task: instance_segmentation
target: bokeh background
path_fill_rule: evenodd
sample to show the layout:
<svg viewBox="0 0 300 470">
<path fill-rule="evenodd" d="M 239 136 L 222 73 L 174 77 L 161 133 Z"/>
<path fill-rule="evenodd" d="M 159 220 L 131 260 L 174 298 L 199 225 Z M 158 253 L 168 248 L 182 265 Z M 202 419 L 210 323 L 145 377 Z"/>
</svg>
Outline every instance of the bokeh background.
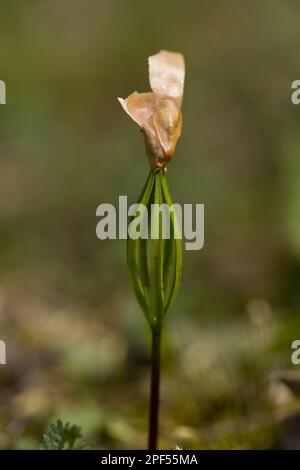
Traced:
<svg viewBox="0 0 300 470">
<path fill-rule="evenodd" d="M 291 104 L 291 82 L 299 77 L 300 4 L 295 0 L 255 0 L 251 2 L 210 0 L 121 1 L 113 0 L 16 0 L 0 3 L 0 78 L 7 82 L 7 105 L 0 107 L 0 338 L 7 343 L 7 366 L 0 366 L 0 449 L 39 448 L 42 434 L 56 417 L 80 425 L 85 438 L 93 440 L 95 448 L 145 448 L 149 373 L 149 333 L 143 317 L 130 290 L 126 270 L 126 241 L 98 241 L 95 234 L 97 206 L 103 202 L 117 203 L 119 195 L 128 195 L 130 204 L 135 202 L 149 171 L 143 140 L 136 127 L 123 111 L 116 98 L 137 91 L 148 91 L 147 57 L 161 49 L 183 52 L 186 60 L 186 83 L 183 112 L 185 128 L 167 175 L 175 202 L 205 204 L 205 249 L 185 253 L 182 286 L 176 302 L 169 315 L 164 337 L 160 447 L 189 449 L 300 448 L 300 366 L 291 365 L 291 342 L 300 337 L 300 131 L 300 108 Z"/>
</svg>

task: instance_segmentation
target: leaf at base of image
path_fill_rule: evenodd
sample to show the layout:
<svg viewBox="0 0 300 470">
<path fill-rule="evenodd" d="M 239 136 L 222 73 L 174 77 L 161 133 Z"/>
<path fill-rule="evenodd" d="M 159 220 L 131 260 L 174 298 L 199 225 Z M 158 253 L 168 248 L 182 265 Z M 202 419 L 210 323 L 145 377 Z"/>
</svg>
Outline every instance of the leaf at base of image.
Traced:
<svg viewBox="0 0 300 470">
<path fill-rule="evenodd" d="M 70 423 L 64 423 L 60 420 L 58 420 L 54 423 L 50 424 L 48 433 L 43 435 L 42 439 L 41 448 L 43 450 L 75 450 L 86 449 L 90 447 L 89 443 L 82 439 L 81 428 L 76 425 L 70 425 Z"/>
</svg>

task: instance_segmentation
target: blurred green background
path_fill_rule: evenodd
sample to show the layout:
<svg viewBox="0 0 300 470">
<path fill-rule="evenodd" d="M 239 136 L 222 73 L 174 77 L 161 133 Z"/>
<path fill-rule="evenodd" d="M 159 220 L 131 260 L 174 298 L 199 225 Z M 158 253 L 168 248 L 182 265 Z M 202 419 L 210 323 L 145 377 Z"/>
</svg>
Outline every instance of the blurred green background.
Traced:
<svg viewBox="0 0 300 470">
<path fill-rule="evenodd" d="M 300 108 L 291 104 L 291 82 L 299 77 L 300 4 L 295 0 L 162 1 L 72 0 L 15 0 L 0 3 L 0 79 L 7 83 L 7 105 L 0 107 L 0 336 L 7 344 L 7 366 L 0 366 L 0 449 L 39 448 L 40 438 L 52 419 L 60 418 L 80 425 L 86 438 L 92 439 L 96 448 L 144 448 L 146 440 L 149 369 L 149 331 L 129 287 L 126 269 L 126 241 L 97 241 L 95 208 L 102 202 L 117 203 L 119 195 L 128 195 L 130 204 L 135 202 L 149 171 L 142 136 L 118 104 L 116 97 L 149 90 L 146 57 L 163 49 L 183 52 L 186 60 L 186 83 L 183 109 L 184 127 L 174 160 L 169 167 L 168 177 L 174 202 L 205 204 L 205 248 L 201 251 L 185 252 L 183 279 L 180 292 L 168 319 L 164 342 L 160 447 L 172 449 L 177 445 L 185 449 L 300 448 L 300 368 L 291 364 L 291 342 L 300 337 L 300 132 Z"/>
</svg>

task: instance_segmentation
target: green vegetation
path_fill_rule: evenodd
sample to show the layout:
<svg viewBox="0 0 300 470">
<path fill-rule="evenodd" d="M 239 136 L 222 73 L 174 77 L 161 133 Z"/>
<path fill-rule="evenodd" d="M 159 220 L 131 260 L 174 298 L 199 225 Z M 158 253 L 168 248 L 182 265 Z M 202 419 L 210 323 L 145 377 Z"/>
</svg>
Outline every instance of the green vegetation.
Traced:
<svg viewBox="0 0 300 470">
<path fill-rule="evenodd" d="M 0 367 L 0 449 L 40 449 L 41 437 L 57 419 L 81 426 L 86 439 L 95 441 L 95 448 L 129 449 L 145 447 L 147 436 L 150 332 L 128 285 L 125 240 L 99 241 L 95 234 L 97 205 L 104 202 L 117 202 L 119 195 L 128 195 L 128 203 L 133 203 L 147 174 L 144 142 L 116 101 L 116 96 L 149 89 L 145 58 L 162 48 L 184 52 L 188 72 L 183 105 L 183 133 L 169 167 L 168 180 L 176 203 L 205 203 L 205 246 L 201 252 L 185 252 L 181 287 L 166 323 L 162 346 L 161 416 L 159 448 L 214 449 L 288 448 L 297 446 L 297 432 L 292 432 L 289 423 L 299 415 L 299 367 L 291 364 L 291 342 L 300 336 L 300 135 L 300 107 L 290 104 L 291 82 L 299 77 L 300 3 L 293 0 L 256 1 L 190 1 L 172 0 L 146 2 L 113 0 L 80 2 L 18 1 L 1 3 L 0 34 L 1 78 L 7 85 L 7 105 L 0 106 L 0 337 L 7 345 L 7 365 Z"/>
<path fill-rule="evenodd" d="M 56 420 L 58 422 L 50 424 L 50 427 L 48 433 L 43 435 L 42 440 L 41 449 L 46 450 L 70 450 L 83 449 L 88 445 L 84 442 L 82 442 L 81 428 L 75 425 L 71 425 L 68 423 L 63 424 L 60 420 Z"/>
</svg>

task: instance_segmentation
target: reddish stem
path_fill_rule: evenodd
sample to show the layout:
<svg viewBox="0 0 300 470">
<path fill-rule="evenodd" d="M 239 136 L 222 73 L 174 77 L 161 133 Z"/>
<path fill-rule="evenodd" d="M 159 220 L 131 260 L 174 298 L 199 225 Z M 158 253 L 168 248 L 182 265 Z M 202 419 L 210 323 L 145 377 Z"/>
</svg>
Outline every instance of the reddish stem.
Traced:
<svg viewBox="0 0 300 470">
<path fill-rule="evenodd" d="M 152 340 L 151 363 L 151 378 L 150 401 L 149 431 L 149 435 L 148 450 L 157 450 L 158 430 L 159 397 L 160 373 L 161 333 L 161 328 L 153 328 L 152 333 Z"/>
</svg>

